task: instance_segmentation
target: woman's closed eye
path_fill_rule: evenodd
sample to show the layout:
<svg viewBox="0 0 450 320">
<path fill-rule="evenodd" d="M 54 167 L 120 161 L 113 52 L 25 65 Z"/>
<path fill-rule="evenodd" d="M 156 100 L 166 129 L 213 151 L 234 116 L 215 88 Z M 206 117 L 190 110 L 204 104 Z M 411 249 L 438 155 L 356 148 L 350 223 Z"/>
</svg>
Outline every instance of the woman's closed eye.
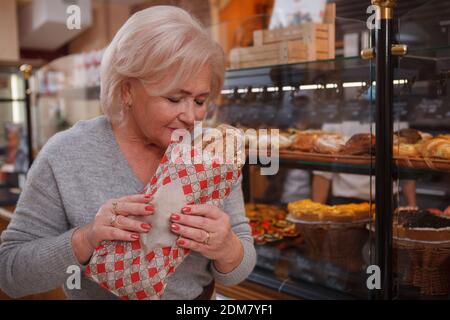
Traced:
<svg viewBox="0 0 450 320">
<path fill-rule="evenodd" d="M 170 102 L 176 104 L 181 102 L 183 98 L 177 97 L 167 97 L 166 99 Z M 203 106 L 205 104 L 206 100 L 204 99 L 194 99 L 194 102 L 199 106 Z"/>
<path fill-rule="evenodd" d="M 199 106 L 203 106 L 205 102 L 205 100 L 196 99 L 194 100 L 197 105 Z"/>
<path fill-rule="evenodd" d="M 172 103 L 179 103 L 182 99 L 183 98 L 175 97 L 167 97 L 166 99 Z"/>
</svg>

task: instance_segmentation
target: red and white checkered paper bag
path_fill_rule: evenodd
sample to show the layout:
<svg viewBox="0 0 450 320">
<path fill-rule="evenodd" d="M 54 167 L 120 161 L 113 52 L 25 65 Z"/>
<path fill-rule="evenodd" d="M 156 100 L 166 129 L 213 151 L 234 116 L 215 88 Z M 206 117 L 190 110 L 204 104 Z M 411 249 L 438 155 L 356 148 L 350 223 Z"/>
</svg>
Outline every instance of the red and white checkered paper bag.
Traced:
<svg viewBox="0 0 450 320">
<path fill-rule="evenodd" d="M 240 175 L 240 165 L 229 163 L 222 163 L 217 160 L 205 161 L 198 149 L 179 143 L 171 143 L 166 151 L 153 178 L 147 187 L 146 193 L 154 195 L 152 202 L 155 206 L 155 213 L 151 216 L 137 219 L 152 225 L 152 229 L 146 234 L 141 234 L 140 239 L 134 242 L 116 241 L 104 241 L 95 251 L 86 269 L 86 275 L 102 287 L 110 291 L 124 300 L 159 300 L 163 294 L 169 277 L 189 254 L 189 250 L 178 247 L 175 240 L 179 237 L 170 231 L 170 215 L 179 211 L 188 204 L 210 204 L 221 206 L 225 198 L 230 194 L 232 186 L 236 183 Z M 188 146 L 188 161 L 180 152 Z"/>
</svg>

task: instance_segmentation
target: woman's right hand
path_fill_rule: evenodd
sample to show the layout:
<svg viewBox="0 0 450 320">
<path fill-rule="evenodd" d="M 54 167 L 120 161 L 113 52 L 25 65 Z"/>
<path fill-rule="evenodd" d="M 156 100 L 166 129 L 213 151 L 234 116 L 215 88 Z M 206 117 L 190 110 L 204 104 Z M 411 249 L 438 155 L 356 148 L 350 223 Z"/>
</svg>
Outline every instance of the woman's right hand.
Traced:
<svg viewBox="0 0 450 320">
<path fill-rule="evenodd" d="M 132 241 L 139 239 L 139 234 L 149 232 L 152 226 L 129 217 L 132 216 L 147 216 L 154 213 L 154 207 L 151 202 L 152 198 L 150 195 L 140 194 L 127 196 L 117 199 L 111 199 L 101 206 L 93 220 L 88 224 L 78 229 L 73 233 L 72 240 L 72 246 L 74 254 L 80 264 L 86 264 L 89 260 L 96 248 L 105 240 Z"/>
</svg>

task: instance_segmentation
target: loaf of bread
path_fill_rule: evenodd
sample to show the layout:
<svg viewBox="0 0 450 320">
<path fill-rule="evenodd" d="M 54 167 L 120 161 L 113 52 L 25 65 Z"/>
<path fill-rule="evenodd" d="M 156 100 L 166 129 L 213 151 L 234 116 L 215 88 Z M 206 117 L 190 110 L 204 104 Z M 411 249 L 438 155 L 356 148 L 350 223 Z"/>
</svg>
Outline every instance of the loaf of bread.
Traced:
<svg viewBox="0 0 450 320">
<path fill-rule="evenodd" d="M 401 143 L 411 144 L 415 144 L 416 143 L 420 140 L 422 140 L 422 136 L 420 132 L 418 130 L 410 128 L 400 129 L 399 131 L 394 133 L 394 145 Z"/>
<path fill-rule="evenodd" d="M 217 156 L 227 163 L 237 164 L 240 168 L 245 160 L 245 137 L 242 130 L 227 124 L 222 124 L 213 129 L 211 128 L 207 128 L 203 131 L 201 136 L 197 137 L 193 140 L 193 147 L 201 146 L 202 155 L 208 154 L 211 156 Z"/>
<path fill-rule="evenodd" d="M 370 155 L 375 153 L 375 136 L 370 134 L 356 134 L 351 137 L 346 143 L 339 153 L 347 155 Z"/>
</svg>

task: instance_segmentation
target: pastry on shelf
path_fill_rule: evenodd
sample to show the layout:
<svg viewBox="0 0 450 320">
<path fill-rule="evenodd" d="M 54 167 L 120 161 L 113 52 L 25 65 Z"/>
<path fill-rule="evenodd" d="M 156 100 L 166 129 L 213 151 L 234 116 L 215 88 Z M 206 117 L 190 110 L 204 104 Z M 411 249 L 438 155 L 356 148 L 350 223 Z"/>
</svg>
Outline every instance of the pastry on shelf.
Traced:
<svg viewBox="0 0 450 320">
<path fill-rule="evenodd" d="M 279 137 L 278 141 L 272 139 L 270 129 L 268 129 L 266 134 L 259 133 L 256 128 L 254 132 L 250 131 L 245 131 L 245 143 L 247 147 L 254 149 L 256 145 L 258 149 L 263 146 L 269 149 L 273 146 L 278 149 L 285 149 L 290 147 L 292 143 L 293 139 L 293 135 L 288 133 L 284 131 L 279 131 Z"/>
<path fill-rule="evenodd" d="M 442 139 L 450 141 L 450 134 L 442 134 L 444 135 L 439 135 L 435 138 Z"/>
<path fill-rule="evenodd" d="M 421 134 L 421 140 L 428 140 L 434 138 L 432 137 L 434 136 L 429 133 L 424 132 L 420 131 L 419 132 L 420 136 Z"/>
<path fill-rule="evenodd" d="M 398 130 L 400 131 L 394 133 L 394 145 L 401 143 L 412 144 L 414 144 L 423 139 L 420 131 L 412 128 L 405 128 L 405 129 Z"/>
<path fill-rule="evenodd" d="M 236 163 L 242 165 L 245 159 L 244 154 L 245 151 L 241 141 L 242 134 L 240 129 L 226 124 L 219 124 L 215 129 L 207 128 L 201 132 L 201 135 L 195 135 L 192 145 L 196 147 L 201 146 L 201 152 L 207 152 L 212 155 L 217 156 L 228 163 Z"/>
<path fill-rule="evenodd" d="M 280 134 L 279 137 L 279 141 L 277 145 L 274 145 L 280 149 L 286 149 L 290 147 L 292 143 L 293 139 L 293 137 Z"/>
<path fill-rule="evenodd" d="M 420 149 L 423 144 L 427 141 L 433 138 L 431 134 L 425 133 L 415 129 L 411 128 L 406 128 L 394 133 L 393 142 L 393 153 L 395 156 L 412 158 L 410 157 L 421 157 Z"/>
<path fill-rule="evenodd" d="M 291 149 L 296 150 L 298 150 L 304 152 L 313 152 L 314 150 L 314 141 L 320 136 L 324 134 L 324 132 L 319 130 L 309 130 L 305 131 L 301 131 L 296 133 L 292 143 L 291 145 Z"/>
<path fill-rule="evenodd" d="M 450 138 L 447 138 L 446 135 L 427 140 L 422 142 L 418 144 L 418 149 L 423 158 L 438 158 L 443 159 L 450 160 Z"/>
<path fill-rule="evenodd" d="M 420 157 L 420 153 L 416 144 L 402 143 L 398 144 L 394 144 L 393 151 L 394 156 L 405 157 Z"/>
<path fill-rule="evenodd" d="M 313 144 L 313 150 L 318 153 L 325 154 L 335 154 L 339 153 L 344 146 L 345 144 L 345 139 L 339 134 L 326 134 L 318 136 L 314 141 Z"/>
<path fill-rule="evenodd" d="M 375 153 L 375 140 L 376 142 L 375 136 L 370 134 L 360 133 L 361 134 L 356 134 L 351 137 L 345 144 L 339 153 L 345 155 L 370 155 Z"/>
<path fill-rule="evenodd" d="M 326 205 L 314 202 L 309 199 L 292 202 L 288 204 L 288 212 L 295 218 L 303 221 L 320 222 L 351 222 L 369 219 L 370 211 L 370 204 L 366 202 L 358 204 Z M 372 204 L 372 210 L 374 207 Z"/>
<path fill-rule="evenodd" d="M 250 221 L 250 225 L 252 229 L 252 234 L 256 244 L 264 244 L 281 240 L 287 237 L 296 237 L 299 235 L 294 223 L 286 220 L 287 214 L 286 210 L 283 208 L 278 206 L 263 204 L 245 204 L 246 214 Z"/>
<path fill-rule="evenodd" d="M 353 272 L 360 272 L 364 265 L 362 255 L 363 247 L 367 240 L 369 234 L 365 227 L 370 215 L 370 207 L 369 203 L 355 204 L 349 204 L 332 206 L 324 205 L 307 199 L 294 202 L 288 204 L 288 210 L 290 214 L 290 220 L 296 223 L 298 229 L 303 237 L 312 258 L 329 262 Z"/>
<path fill-rule="evenodd" d="M 427 241 L 431 242 L 438 241 L 450 241 L 450 216 L 438 213 L 436 209 L 426 210 L 415 208 L 401 208 L 396 210 L 394 218 L 394 237 L 419 241 Z"/>
</svg>

